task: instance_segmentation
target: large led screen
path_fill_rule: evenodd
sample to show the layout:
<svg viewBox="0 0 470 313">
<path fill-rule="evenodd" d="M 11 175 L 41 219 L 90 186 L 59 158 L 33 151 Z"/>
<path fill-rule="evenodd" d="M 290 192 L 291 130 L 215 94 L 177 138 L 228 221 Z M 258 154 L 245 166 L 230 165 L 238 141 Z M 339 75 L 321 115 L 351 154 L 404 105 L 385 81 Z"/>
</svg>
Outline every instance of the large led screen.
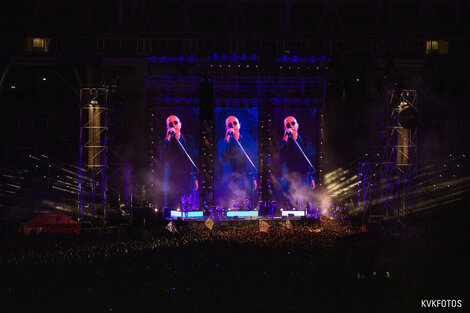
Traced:
<svg viewBox="0 0 470 313">
<path fill-rule="evenodd" d="M 318 133 L 317 128 L 317 112 L 315 108 L 276 107 L 274 110 L 273 127 L 273 146 L 272 173 L 274 189 L 274 198 L 277 202 L 279 207 L 285 209 L 294 209 L 299 210 L 306 209 L 309 204 L 313 204 L 315 198 L 314 193 L 317 167 L 316 163 L 317 155 L 317 138 Z"/>
<path fill-rule="evenodd" d="M 198 185 L 196 168 L 198 164 L 199 128 L 199 121 L 197 108 L 177 107 L 160 107 L 155 110 L 155 118 L 156 124 L 155 135 L 158 142 L 155 161 L 156 165 L 155 183 L 155 191 L 157 195 L 157 206 L 161 208 L 169 208 L 173 210 L 180 209 L 184 211 L 192 210 L 198 208 Z"/>
<path fill-rule="evenodd" d="M 257 187 L 258 175 L 257 171 L 258 159 L 258 108 L 240 107 L 233 108 L 225 107 L 216 107 L 215 111 L 216 123 L 215 121 L 216 149 L 216 153 L 215 202 L 225 208 L 235 210 L 247 210 L 256 207 L 257 199 Z"/>
</svg>

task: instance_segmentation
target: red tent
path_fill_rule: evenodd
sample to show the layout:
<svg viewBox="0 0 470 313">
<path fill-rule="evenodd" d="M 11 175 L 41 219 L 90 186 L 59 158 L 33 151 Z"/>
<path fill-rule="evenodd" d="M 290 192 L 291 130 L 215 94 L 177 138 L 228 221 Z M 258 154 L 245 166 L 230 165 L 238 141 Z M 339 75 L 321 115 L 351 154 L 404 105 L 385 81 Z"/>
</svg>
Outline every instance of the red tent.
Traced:
<svg viewBox="0 0 470 313">
<path fill-rule="evenodd" d="M 53 213 L 38 213 L 28 221 L 21 224 L 21 229 L 24 234 L 28 235 L 32 232 L 39 233 L 43 232 L 54 233 L 74 233 L 78 235 L 80 231 L 80 225 L 75 221 L 70 218 L 62 212 L 57 212 Z"/>
</svg>

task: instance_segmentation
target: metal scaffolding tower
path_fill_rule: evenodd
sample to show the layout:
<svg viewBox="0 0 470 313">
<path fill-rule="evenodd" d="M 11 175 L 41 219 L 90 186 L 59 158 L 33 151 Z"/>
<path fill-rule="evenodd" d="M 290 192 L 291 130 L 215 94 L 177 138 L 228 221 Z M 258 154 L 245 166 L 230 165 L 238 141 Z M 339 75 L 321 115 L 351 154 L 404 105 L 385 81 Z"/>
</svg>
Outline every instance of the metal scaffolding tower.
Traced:
<svg viewBox="0 0 470 313">
<path fill-rule="evenodd" d="M 201 172 L 199 176 L 200 182 L 199 192 L 200 202 L 200 208 L 203 210 L 204 206 L 211 207 L 215 205 L 214 201 L 215 187 L 215 136 L 214 121 L 209 119 L 204 119 L 200 121 L 201 138 Z"/>
<path fill-rule="evenodd" d="M 259 177 L 258 189 L 259 193 L 259 201 L 264 202 L 273 200 L 273 181 L 271 175 L 272 157 L 273 145 L 272 141 L 273 131 L 273 107 L 268 98 L 261 102 L 259 109 L 258 134 L 259 145 L 258 148 L 259 157 L 258 159 Z"/>
<path fill-rule="evenodd" d="M 104 88 L 82 88 L 80 91 L 80 130 L 78 168 L 78 192 L 79 212 L 83 218 L 86 216 L 94 218 L 97 214 L 102 215 L 104 222 L 108 217 L 108 141 L 108 130 L 107 111 L 108 89 Z"/>
<path fill-rule="evenodd" d="M 400 118 L 405 110 L 411 110 L 418 112 L 416 104 L 417 94 L 416 90 L 403 90 L 398 96 L 397 102 L 392 100 L 397 95 L 392 95 L 391 103 L 395 103 L 392 110 L 392 125 L 389 130 L 391 134 L 390 138 L 393 145 L 394 152 L 393 156 L 396 162 L 398 197 L 398 201 L 394 215 L 396 217 L 405 214 L 407 210 L 411 210 L 415 209 L 416 203 L 415 199 L 417 186 L 415 180 L 417 172 L 417 127 L 404 127 L 403 123 Z"/>
<path fill-rule="evenodd" d="M 359 183 L 358 188 L 358 197 L 359 209 L 362 209 L 366 217 L 371 221 L 375 219 L 394 218 L 402 216 L 409 210 L 413 210 L 416 205 L 415 199 L 417 186 L 415 180 L 417 172 L 417 126 L 412 123 L 408 125 L 403 125 L 403 111 L 410 109 L 417 113 L 416 101 L 417 95 L 416 90 L 404 90 L 400 91 L 388 90 L 387 95 L 387 111 L 389 115 L 387 119 L 387 141 L 379 163 L 359 163 L 358 176 Z M 380 175 L 375 174 L 377 167 L 380 171 Z M 371 188 L 375 183 L 376 189 Z"/>
<path fill-rule="evenodd" d="M 360 162 L 358 168 L 358 209 L 364 212 L 365 216 L 370 216 L 371 212 L 371 195 L 372 173 L 371 162 Z"/>
</svg>

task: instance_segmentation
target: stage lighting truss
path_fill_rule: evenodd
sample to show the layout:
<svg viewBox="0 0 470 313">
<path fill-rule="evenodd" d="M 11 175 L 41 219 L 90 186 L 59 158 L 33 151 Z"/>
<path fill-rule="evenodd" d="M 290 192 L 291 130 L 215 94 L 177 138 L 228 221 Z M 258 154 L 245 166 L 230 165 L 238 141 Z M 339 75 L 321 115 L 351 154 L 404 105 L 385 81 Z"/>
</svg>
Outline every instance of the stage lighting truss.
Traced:
<svg viewBox="0 0 470 313">
<path fill-rule="evenodd" d="M 214 207 L 215 203 L 215 140 L 214 121 L 208 120 L 204 120 L 200 122 L 201 135 L 200 137 L 201 141 L 200 144 L 202 157 L 201 160 L 201 172 L 199 173 L 200 183 L 199 195 L 200 203 L 200 209 L 204 209 L 204 206 L 210 207 Z"/>
<path fill-rule="evenodd" d="M 325 101 L 326 79 L 323 77 L 301 77 L 257 76 L 213 76 L 214 92 L 214 105 L 253 106 L 258 106 L 265 95 L 271 95 L 274 105 L 285 106 L 300 106 L 298 107 L 319 106 L 324 107 Z M 150 76 L 145 77 L 144 92 L 145 101 L 150 103 L 154 106 L 172 105 L 193 106 L 198 105 L 198 99 L 199 85 L 201 81 L 201 76 Z"/>
<path fill-rule="evenodd" d="M 225 54 L 219 55 L 216 53 L 212 55 L 207 57 L 207 62 L 211 64 L 228 64 L 235 65 L 244 64 L 242 65 L 256 64 L 260 62 L 261 58 L 262 57 L 255 55 L 257 54 L 248 55 L 246 54 L 238 55 L 234 53 L 230 55 Z"/>
<path fill-rule="evenodd" d="M 107 115 L 108 109 L 107 105 L 108 91 L 106 88 L 82 88 L 80 91 L 80 125 L 78 169 L 78 194 L 79 212 L 83 218 L 86 215 L 94 217 L 98 209 L 97 204 L 101 203 L 99 209 L 103 209 L 103 219 L 107 221 L 108 207 L 108 125 Z M 86 212 L 88 207 L 90 212 Z"/>
<path fill-rule="evenodd" d="M 267 203 L 273 201 L 273 190 L 272 165 L 272 156 L 271 154 L 273 150 L 272 142 L 273 130 L 273 106 L 268 103 L 264 103 L 259 108 L 258 134 L 259 134 L 258 158 L 259 180 L 258 184 L 259 188 L 258 192 L 259 196 L 259 201 L 263 202 L 266 207 Z"/>
<path fill-rule="evenodd" d="M 285 54 L 282 56 L 277 58 L 277 62 L 282 66 L 300 67 L 304 68 L 306 67 L 311 68 L 309 67 L 320 69 L 327 69 L 331 62 L 331 60 L 325 56 L 315 57 L 316 56 L 304 57 L 299 56 L 295 55 Z"/>
<path fill-rule="evenodd" d="M 387 90 L 387 98 L 386 111 L 388 116 L 387 123 L 387 141 L 383 151 L 380 155 L 380 162 L 359 163 L 358 170 L 358 206 L 369 220 L 400 217 L 416 208 L 416 193 L 417 185 L 415 179 L 417 172 L 417 127 L 405 128 L 400 124 L 399 117 L 400 112 L 409 108 L 419 112 L 416 105 L 417 95 L 416 90 L 403 90 L 397 95 L 395 90 Z"/>
<path fill-rule="evenodd" d="M 78 171 L 78 196 L 79 212 L 82 218 L 87 217 L 102 217 L 104 222 L 108 221 L 109 205 L 109 196 L 118 198 L 121 212 L 132 220 L 133 210 L 133 196 L 132 163 L 128 161 L 109 148 L 109 110 L 108 97 L 109 93 L 107 88 L 81 88 L 80 93 L 80 125 Z M 125 203 L 121 205 L 120 196 L 125 193 Z M 125 177 L 125 187 L 123 182 Z"/>
<path fill-rule="evenodd" d="M 410 108 L 418 112 L 417 103 L 417 94 L 416 90 L 403 90 L 400 95 L 398 103 L 393 109 L 392 116 L 393 126 L 391 127 L 394 149 L 396 152 L 396 168 L 398 171 L 398 192 L 399 196 L 398 211 L 395 215 L 401 215 L 405 214 L 410 210 L 416 209 L 416 193 L 417 185 L 415 179 L 417 172 L 417 133 L 418 127 L 408 128 L 403 127 L 400 123 L 400 112 Z"/>
<path fill-rule="evenodd" d="M 402 90 L 398 96 L 394 90 L 388 90 L 388 112 L 391 112 L 387 125 L 387 143 L 382 156 L 381 165 L 381 202 L 385 216 L 389 218 L 400 216 L 415 208 L 416 183 L 415 180 L 417 169 L 417 127 L 407 129 L 400 124 L 399 117 L 401 111 L 411 108 L 418 112 L 417 103 L 417 94 L 416 90 Z"/>
<path fill-rule="evenodd" d="M 321 105 L 321 98 L 316 98 L 308 97 L 304 98 L 294 97 L 295 98 L 285 97 L 281 98 L 277 97 L 270 98 L 270 103 L 274 106 L 299 107 L 304 107 L 317 106 Z M 199 99 L 194 97 L 152 97 L 151 101 L 153 105 L 160 106 L 191 107 L 195 107 L 199 106 Z M 225 98 L 214 98 L 214 106 L 231 107 L 257 107 L 262 103 L 263 99 L 255 97 L 256 98 L 238 98 L 229 97 Z"/>
<path fill-rule="evenodd" d="M 364 215 L 368 217 L 371 215 L 371 200 L 372 168 L 370 162 L 360 162 L 358 168 L 358 209 L 364 212 Z"/>
</svg>

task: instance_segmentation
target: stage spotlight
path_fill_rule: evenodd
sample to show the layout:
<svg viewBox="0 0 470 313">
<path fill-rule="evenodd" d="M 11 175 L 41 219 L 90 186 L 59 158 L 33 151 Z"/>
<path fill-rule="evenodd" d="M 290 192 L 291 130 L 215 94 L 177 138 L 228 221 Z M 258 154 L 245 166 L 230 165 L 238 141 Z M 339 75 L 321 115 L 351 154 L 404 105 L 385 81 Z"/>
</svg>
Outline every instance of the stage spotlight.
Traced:
<svg viewBox="0 0 470 313">
<path fill-rule="evenodd" d="M 416 127 L 418 123 L 418 117 L 417 112 L 414 108 L 410 107 L 408 107 L 400 112 L 399 115 L 399 122 L 402 127 L 406 129 L 411 129 Z"/>
</svg>

